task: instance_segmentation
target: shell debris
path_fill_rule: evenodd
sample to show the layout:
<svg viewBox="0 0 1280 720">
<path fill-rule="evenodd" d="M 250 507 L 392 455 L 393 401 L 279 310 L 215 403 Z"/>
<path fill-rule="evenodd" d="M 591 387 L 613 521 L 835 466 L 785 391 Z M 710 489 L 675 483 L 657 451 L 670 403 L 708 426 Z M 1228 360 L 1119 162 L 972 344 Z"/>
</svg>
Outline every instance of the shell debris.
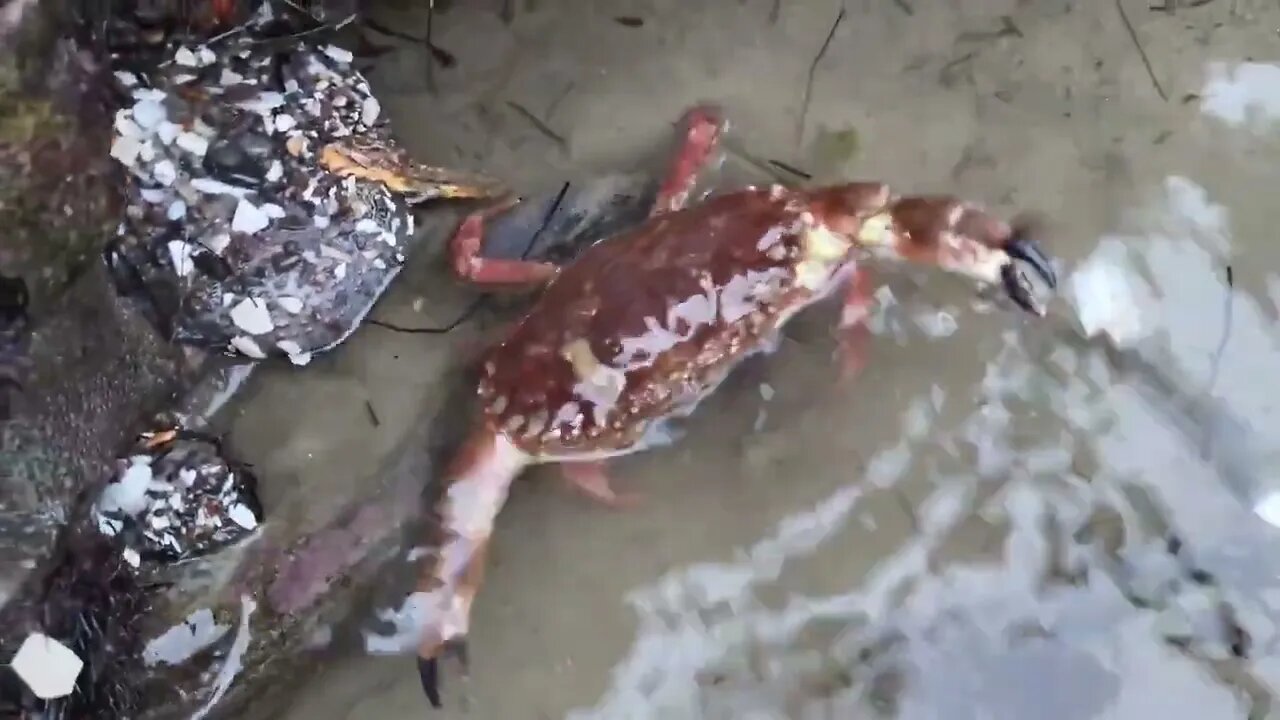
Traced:
<svg viewBox="0 0 1280 720">
<path fill-rule="evenodd" d="M 72 650 L 58 641 L 41 633 L 31 633 L 23 642 L 10 664 L 14 671 L 37 698 L 48 700 L 64 697 L 73 692 L 78 677 L 85 662 Z"/>
</svg>

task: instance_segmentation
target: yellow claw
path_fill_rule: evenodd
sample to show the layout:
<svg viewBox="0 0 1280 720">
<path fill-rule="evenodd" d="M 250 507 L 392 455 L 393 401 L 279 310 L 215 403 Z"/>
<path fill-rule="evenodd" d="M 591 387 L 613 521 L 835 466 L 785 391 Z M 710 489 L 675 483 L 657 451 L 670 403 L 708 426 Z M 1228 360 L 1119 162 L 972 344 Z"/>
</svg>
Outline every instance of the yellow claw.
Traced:
<svg viewBox="0 0 1280 720">
<path fill-rule="evenodd" d="M 358 141 L 348 139 L 326 145 L 320 152 L 319 165 L 327 171 L 345 177 L 349 176 L 380 183 L 393 192 L 422 198 L 473 199 L 493 197 L 506 191 L 501 184 L 489 178 L 410 162 L 403 150 L 388 141 L 369 139 Z"/>
<path fill-rule="evenodd" d="M 892 215 L 888 213 L 879 213 L 865 219 L 858 230 L 857 242 L 865 246 L 876 246 L 889 244 L 892 237 Z"/>
</svg>

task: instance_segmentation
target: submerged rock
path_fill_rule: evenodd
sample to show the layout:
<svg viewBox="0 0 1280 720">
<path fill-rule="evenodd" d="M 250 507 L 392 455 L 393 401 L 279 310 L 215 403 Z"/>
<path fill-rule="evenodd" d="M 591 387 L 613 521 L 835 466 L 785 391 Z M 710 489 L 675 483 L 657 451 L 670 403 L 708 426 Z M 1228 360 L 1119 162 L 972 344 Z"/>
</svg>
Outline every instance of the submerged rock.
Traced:
<svg viewBox="0 0 1280 720">
<path fill-rule="evenodd" d="M 484 198 L 503 191 L 499 184 L 487 178 L 413 163 L 391 138 L 377 98 L 352 64 L 352 53 L 336 46 L 267 36 L 277 18 L 263 11 L 243 31 L 207 44 L 174 44 L 166 62 L 149 72 L 118 71 L 115 76 L 133 103 L 116 113 L 111 154 L 128 172 L 126 213 L 107 258 L 122 291 L 139 298 L 166 335 L 179 342 L 254 359 L 284 355 L 300 365 L 348 337 L 399 271 L 417 240 L 409 204 L 435 198 Z"/>
<path fill-rule="evenodd" d="M 246 537 L 263 521 L 263 512 L 256 491 L 257 481 L 251 471 L 224 456 L 218 439 L 180 428 L 144 433 L 129 456 L 118 460 L 116 470 L 93 508 L 99 534 L 114 539 L 126 562 L 138 569 L 146 563 L 168 563 L 184 561 L 216 551 Z"/>
</svg>

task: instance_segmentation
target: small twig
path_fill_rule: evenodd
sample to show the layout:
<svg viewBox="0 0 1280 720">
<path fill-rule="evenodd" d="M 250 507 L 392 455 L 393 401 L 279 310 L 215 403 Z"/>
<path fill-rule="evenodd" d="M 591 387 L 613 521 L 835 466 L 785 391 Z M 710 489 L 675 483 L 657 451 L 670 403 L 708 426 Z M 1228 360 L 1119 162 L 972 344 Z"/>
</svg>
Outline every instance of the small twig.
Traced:
<svg viewBox="0 0 1280 720">
<path fill-rule="evenodd" d="M 1234 284 L 1234 275 L 1232 266 L 1228 264 L 1225 269 L 1225 277 L 1227 288 L 1224 309 L 1224 321 L 1222 334 L 1218 345 L 1210 360 L 1211 367 L 1210 376 L 1203 394 L 1207 398 L 1211 396 L 1216 385 L 1220 370 L 1221 364 L 1233 328 Z M 1202 456 L 1208 458 L 1212 456 L 1214 435 L 1212 431 L 1207 428 L 1203 439 Z"/>
<path fill-rule="evenodd" d="M 769 158 L 768 163 L 773 166 L 779 169 L 796 176 L 804 180 L 812 180 L 812 174 L 795 167 L 782 161 Z"/>
<path fill-rule="evenodd" d="M 908 16 L 914 16 L 914 10 L 907 0 L 893 0 L 894 4 Z"/>
<path fill-rule="evenodd" d="M 428 50 L 437 63 L 447 69 L 453 67 L 456 63 L 456 57 L 448 51 L 436 45 L 429 38 L 420 38 L 408 33 L 390 28 L 375 20 L 367 18 L 363 22 L 364 26 L 380 34 L 399 39 L 419 44 L 425 44 Z"/>
<path fill-rule="evenodd" d="M 446 334 L 454 330 L 469 319 L 488 302 L 489 295 L 480 295 L 459 316 L 445 326 L 429 327 L 410 327 L 375 319 L 369 319 L 369 324 L 397 332 L 409 334 Z"/>
<path fill-rule="evenodd" d="M 806 84 L 797 125 L 797 145 L 803 141 L 804 131 L 813 88 L 816 67 L 828 50 L 835 33 L 845 16 L 845 10 L 842 6 L 831 26 L 825 39 L 810 65 L 808 71 Z"/>
<path fill-rule="evenodd" d="M 568 96 L 573 89 L 575 85 L 574 81 L 570 80 L 567 84 L 563 91 L 550 102 L 544 114 L 548 121 L 554 117 L 555 112 L 564 99 Z"/>
<path fill-rule="evenodd" d="M 366 399 L 364 405 L 371 424 L 375 427 L 380 427 L 381 423 L 380 419 L 375 410 L 370 400 Z"/>
<path fill-rule="evenodd" d="M 969 42 L 989 42 L 1008 37 L 1024 37 L 1023 33 L 1010 16 L 1005 15 L 1000 17 L 1001 25 L 999 29 L 990 31 L 973 31 L 961 33 L 956 39 L 956 43 Z"/>
<path fill-rule="evenodd" d="M 731 136 L 721 140 L 721 145 L 727 153 L 743 161 L 771 177 L 773 181 L 786 187 L 794 187 L 795 183 L 791 179 L 780 167 L 751 153 Z"/>
<path fill-rule="evenodd" d="M 1220 365 L 1232 331 L 1233 322 L 1234 276 L 1232 265 L 1227 265 L 1225 269 L 1225 275 L 1227 290 L 1224 306 L 1224 323 L 1222 335 L 1211 360 L 1211 372 L 1206 393 L 1211 393 L 1216 384 L 1220 369 Z"/>
<path fill-rule="evenodd" d="M 891 492 L 897 503 L 904 514 L 910 525 L 914 534 L 918 535 L 921 531 L 921 527 L 914 509 L 902 489 L 898 487 L 894 487 Z"/>
<path fill-rule="evenodd" d="M 425 43 L 429 49 L 435 47 L 432 41 L 433 33 L 433 28 L 435 0 L 429 0 L 426 21 L 426 32 Z M 425 80 L 428 92 L 434 95 L 437 91 L 435 75 L 435 56 L 432 52 L 432 59 L 428 61 L 425 76 Z"/>
<path fill-rule="evenodd" d="M 938 77 L 941 84 L 947 87 L 952 86 L 958 78 L 953 76 L 953 72 L 958 70 L 963 65 L 973 60 L 977 55 L 976 51 L 971 51 L 944 64 L 939 71 Z"/>
<path fill-rule="evenodd" d="M 533 127 L 546 137 L 558 145 L 562 151 L 568 152 L 568 145 L 565 138 L 553 130 L 543 121 L 530 111 L 521 105 L 513 101 L 507 100 L 506 104 L 515 111 L 531 123 Z"/>
<path fill-rule="evenodd" d="M 1115 0 L 1115 6 L 1120 17 L 1132 42 L 1137 50 L 1148 75 L 1156 91 L 1163 101 L 1168 102 L 1168 97 L 1157 77 L 1145 50 L 1123 6 L 1123 0 Z"/>
</svg>

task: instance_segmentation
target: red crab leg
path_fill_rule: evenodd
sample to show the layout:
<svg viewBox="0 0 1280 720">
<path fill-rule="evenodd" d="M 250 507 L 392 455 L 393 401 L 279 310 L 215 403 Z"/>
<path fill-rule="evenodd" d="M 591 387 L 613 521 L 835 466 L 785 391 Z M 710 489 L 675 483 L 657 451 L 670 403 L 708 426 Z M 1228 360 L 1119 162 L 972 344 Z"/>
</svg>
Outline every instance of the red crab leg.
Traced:
<svg viewBox="0 0 1280 720">
<path fill-rule="evenodd" d="M 870 271 L 858 267 L 851 275 L 844 290 L 843 306 L 836 334 L 839 340 L 838 358 L 841 368 L 841 382 L 848 382 L 860 375 L 866 364 L 869 341 L 871 336 L 867 321 L 870 314 L 873 299 L 871 291 Z"/>
<path fill-rule="evenodd" d="M 559 271 L 554 264 L 535 261 L 485 258 L 481 256 L 485 223 L 494 216 L 506 212 L 520 201 L 516 198 L 509 198 L 483 210 L 470 214 L 463 222 L 449 243 L 455 273 L 461 278 L 475 284 L 516 286 L 539 285 L 546 282 Z"/>
<path fill-rule="evenodd" d="M 440 657 L 451 650 L 466 664 L 465 643 L 468 631 L 471 606 L 483 580 L 486 554 L 495 519 L 505 502 L 512 482 L 529 462 L 529 458 L 502 436 L 486 429 L 466 442 L 442 479 L 443 494 L 438 506 L 438 524 L 433 525 L 427 545 L 437 549 L 424 560 L 416 591 L 411 600 L 420 628 L 418 645 L 419 669 L 423 690 L 434 707 L 439 707 Z"/>
<path fill-rule="evenodd" d="M 700 173 L 709 162 L 718 143 L 725 124 L 721 110 L 713 106 L 694 106 L 685 113 L 678 125 L 680 129 L 680 140 L 665 177 L 659 188 L 650 216 L 685 208 Z"/>
<path fill-rule="evenodd" d="M 574 462 L 560 464 L 561 475 L 571 487 L 578 490 L 592 500 L 614 509 L 623 509 L 633 507 L 641 502 L 641 495 L 632 493 L 619 494 L 612 490 L 611 481 L 606 469 L 607 465 L 602 461 Z"/>
</svg>

